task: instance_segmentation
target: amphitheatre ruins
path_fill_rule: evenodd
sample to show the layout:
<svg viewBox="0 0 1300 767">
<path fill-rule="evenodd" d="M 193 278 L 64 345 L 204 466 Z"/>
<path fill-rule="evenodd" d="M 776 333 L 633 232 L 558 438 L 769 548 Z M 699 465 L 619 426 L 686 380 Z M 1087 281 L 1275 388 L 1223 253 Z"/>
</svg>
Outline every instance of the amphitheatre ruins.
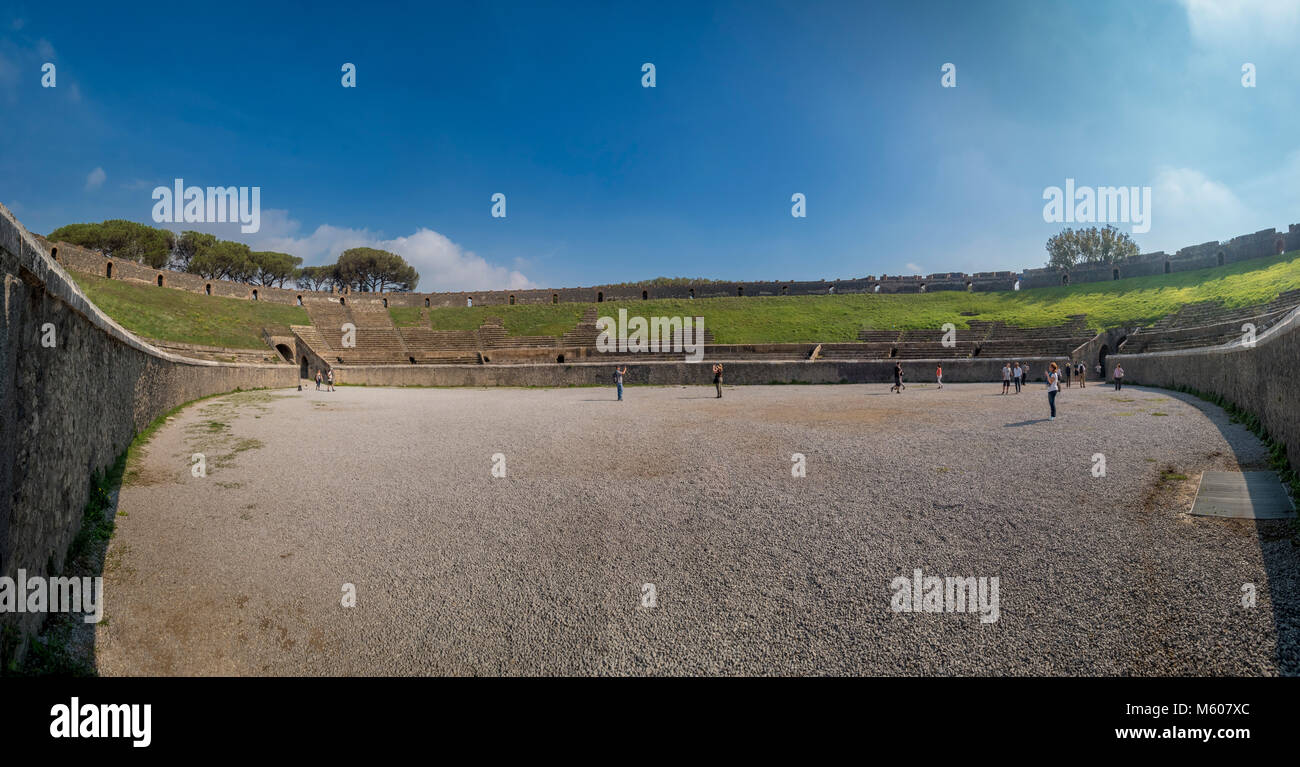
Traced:
<svg viewBox="0 0 1300 767">
<path fill-rule="evenodd" d="M 1292 518 L 1230 520 L 1190 514 L 1201 474 L 1300 467 L 1300 285 L 1281 285 L 1247 301 L 1173 300 L 1155 313 L 1125 298 L 1179 279 L 1231 281 L 1300 259 L 1300 223 L 1097 267 L 775 282 L 638 283 L 538 290 L 415 293 L 313 292 L 212 280 L 120 259 L 32 234 L 0 206 L 5 316 L 0 342 L 0 576 L 64 573 L 105 474 L 112 529 L 97 567 L 104 577 L 107 622 L 76 630 L 82 655 L 100 674 L 1300 674 L 1300 574 Z M 743 337 L 717 313 L 762 302 L 846 302 L 845 307 L 959 307 L 936 322 L 860 323 L 854 332 L 787 340 Z M 261 325 L 245 346 L 223 346 L 133 333 L 131 312 L 159 290 L 185 294 L 171 324 L 206 301 L 287 306 L 286 321 Z M 674 307 L 706 321 L 702 365 L 673 352 L 600 352 L 598 318 L 641 303 Z M 997 623 L 891 614 L 889 583 L 916 573 L 1000 578 Z M 1024 323 L 939 301 L 944 294 L 1009 300 L 1105 297 L 1109 314 L 1073 310 Z M 5 663 L 19 664 L 45 628 L 40 613 L 3 614 Z M 1043 376 L 1049 364 L 1084 366 L 1087 385 L 1062 391 L 1060 421 L 1044 417 Z M 556 307 L 563 328 L 517 332 L 524 307 Z M 1001 395 L 1002 368 L 1013 361 L 1030 365 L 1027 398 Z M 610 371 L 626 365 L 627 401 L 614 400 Z M 897 365 L 907 371 L 905 397 L 888 391 Z M 1258 607 L 1242 608 L 1242 585 L 1259 586 Z M 112 289 L 118 308 L 108 313 L 90 298 Z M 712 364 L 724 363 L 726 392 L 712 389 Z M 1125 370 L 1122 391 L 1095 376 Z M 320 391 L 316 374 L 331 375 L 339 391 Z M 339 606 L 351 585 L 357 606 Z"/>
</svg>

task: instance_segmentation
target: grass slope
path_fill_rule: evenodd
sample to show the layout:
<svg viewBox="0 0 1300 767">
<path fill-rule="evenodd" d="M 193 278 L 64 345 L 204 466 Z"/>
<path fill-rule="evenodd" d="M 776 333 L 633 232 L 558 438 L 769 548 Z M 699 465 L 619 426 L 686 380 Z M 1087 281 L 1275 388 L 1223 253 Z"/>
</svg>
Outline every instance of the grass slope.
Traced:
<svg viewBox="0 0 1300 767">
<path fill-rule="evenodd" d="M 394 308 L 389 310 L 398 325 L 431 325 L 435 330 L 474 329 L 488 316 L 500 316 L 510 335 L 559 335 L 572 328 L 587 307 L 596 306 L 602 316 L 616 317 L 620 307 L 628 310 L 629 316 L 703 316 L 718 343 L 754 343 L 854 341 L 859 328 L 939 329 L 947 321 L 966 328 L 970 320 L 1000 321 L 1019 326 L 1031 327 L 1061 324 L 1070 314 L 1086 314 L 1093 329 L 1153 321 L 1190 302 L 1217 301 L 1227 306 L 1264 304 L 1287 290 L 1300 289 L 1300 252 L 1296 252 L 1209 269 L 1105 282 L 1017 291 L 967 293 L 955 291 L 901 295 L 830 295 L 770 297 L 736 297 L 690 300 L 675 299 L 577 304 L 456 307 L 428 309 Z"/>
<path fill-rule="evenodd" d="M 180 290 L 105 278 L 77 272 L 70 273 L 92 302 L 127 330 L 143 337 L 165 341 L 235 348 L 264 349 L 266 345 L 261 336 L 262 327 L 311 324 L 306 311 L 301 307 L 231 298 L 200 295 Z"/>
<path fill-rule="evenodd" d="M 855 340 L 859 328 L 939 329 L 947 321 L 966 328 L 971 320 L 1000 321 L 1026 327 L 1060 324 L 1070 314 L 1086 314 L 1093 329 L 1154 321 L 1188 303 L 1217 301 L 1227 306 L 1263 304 L 1285 291 L 1300 289 L 1300 251 L 1286 254 L 1203 270 L 1106 282 L 1018 291 L 969 293 L 953 291 L 903 295 L 828 295 L 772 297 L 735 297 L 693 300 L 669 299 L 644 301 L 438 308 L 392 307 L 389 312 L 398 326 L 424 325 L 443 330 L 473 330 L 488 316 L 500 316 L 509 334 L 558 337 L 574 326 L 586 308 L 594 305 L 602 315 L 616 316 L 621 307 L 632 316 L 702 316 L 719 343 L 829 342 Z M 311 322 L 302 307 L 198 295 L 182 291 L 76 273 L 74 277 L 95 304 L 133 333 L 158 340 L 238 348 L 263 348 L 261 328 Z"/>
</svg>

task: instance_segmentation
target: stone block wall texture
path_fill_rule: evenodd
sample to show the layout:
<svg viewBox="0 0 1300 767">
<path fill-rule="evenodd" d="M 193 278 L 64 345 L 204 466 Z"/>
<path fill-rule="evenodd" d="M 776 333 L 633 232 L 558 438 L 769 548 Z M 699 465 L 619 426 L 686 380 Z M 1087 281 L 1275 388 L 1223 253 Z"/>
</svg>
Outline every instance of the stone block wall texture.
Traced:
<svg viewBox="0 0 1300 767">
<path fill-rule="evenodd" d="M 333 366 L 338 383 L 346 385 L 397 386 L 526 386 L 559 387 L 600 385 L 612 387 L 612 373 L 617 366 L 627 366 L 626 385 L 712 385 L 711 361 L 707 357 L 700 363 L 653 361 L 639 363 L 622 357 L 610 363 L 481 365 L 425 365 Z M 723 360 L 725 385 L 869 383 L 891 384 L 895 360 L 835 361 L 744 361 Z M 1000 388 L 1003 359 L 969 359 L 903 360 L 904 384 L 933 383 L 936 364 L 943 364 L 945 383 L 986 383 Z M 1033 381 L 1041 381 L 1050 361 L 1065 365 L 1066 357 L 1054 358 L 1019 358 L 1032 365 Z"/>
<path fill-rule="evenodd" d="M 0 274 L 3 278 L 3 319 L 0 323 L 0 576 L 14 577 L 19 569 L 41 577 L 62 570 L 67 549 L 80 528 L 92 473 L 109 469 L 137 433 L 162 414 L 179 405 L 209 395 L 243 389 L 297 386 L 297 367 L 290 365 L 239 365 L 189 359 L 158 350 L 128 333 L 92 305 L 38 241 L 0 204 Z M 0 629 L 9 628 L 8 635 L 26 637 L 39 628 L 44 615 L 4 613 L 0 615 Z M 46 349 L 41 340 L 52 329 L 56 345 Z M 25 639 L 9 650 L 22 655 Z"/>
<path fill-rule="evenodd" d="M 157 285 L 211 295 L 298 305 L 313 302 L 340 302 L 387 307 L 464 307 L 471 298 L 475 306 L 729 297 L 886 293 L 891 294 L 948 291 L 1011 291 L 1018 279 L 1022 289 L 1094 282 L 1194 270 L 1300 249 L 1300 224 L 1290 224 L 1286 233 L 1268 229 L 1222 242 L 1211 242 L 1182 249 L 1172 256 L 1161 252 L 1139 255 L 1112 265 L 1082 267 L 1067 271 L 1049 268 L 1027 269 L 1018 275 L 1011 271 L 964 273 L 955 272 L 905 276 L 874 276 L 843 280 L 728 282 L 665 286 L 642 283 L 569 288 L 416 293 L 355 294 L 261 287 L 204 278 L 187 273 L 152 268 L 130 261 L 108 258 L 99 253 L 66 243 L 41 243 L 56 251 L 57 260 L 76 271 Z"/>
<path fill-rule="evenodd" d="M 1297 382 L 1300 371 L 1300 310 L 1296 310 L 1258 337 L 1254 348 L 1243 347 L 1240 343 L 1219 347 L 1140 354 L 1116 354 L 1107 358 L 1107 377 L 1117 362 L 1124 367 L 1126 382 L 1169 388 L 1187 387 L 1204 393 L 1217 395 L 1258 417 L 1270 436 L 1286 445 L 1288 458 L 1293 467 L 1300 467 L 1300 386 Z"/>
</svg>

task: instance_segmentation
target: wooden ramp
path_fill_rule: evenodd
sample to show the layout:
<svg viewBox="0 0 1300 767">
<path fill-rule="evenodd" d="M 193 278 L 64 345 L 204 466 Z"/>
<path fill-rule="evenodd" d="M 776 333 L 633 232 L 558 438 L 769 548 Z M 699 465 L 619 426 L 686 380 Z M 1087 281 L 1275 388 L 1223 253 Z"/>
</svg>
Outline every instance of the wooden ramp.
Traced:
<svg viewBox="0 0 1300 767">
<path fill-rule="evenodd" d="M 1295 507 L 1286 489 L 1274 471 L 1223 472 L 1207 471 L 1202 474 L 1196 498 L 1191 511 L 1192 515 L 1250 519 L 1285 519 L 1295 515 Z"/>
</svg>

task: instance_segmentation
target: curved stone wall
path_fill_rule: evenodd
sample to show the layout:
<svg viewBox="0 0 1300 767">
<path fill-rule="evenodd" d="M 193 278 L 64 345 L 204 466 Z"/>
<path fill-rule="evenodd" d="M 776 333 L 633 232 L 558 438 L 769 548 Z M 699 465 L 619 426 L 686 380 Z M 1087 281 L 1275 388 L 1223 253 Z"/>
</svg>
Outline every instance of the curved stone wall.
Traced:
<svg viewBox="0 0 1300 767">
<path fill-rule="evenodd" d="M 3 277 L 3 320 L 0 324 L 0 576 L 14 577 L 20 568 L 30 577 L 61 571 L 68 546 L 80 528 L 92 473 L 111 467 L 137 433 L 162 414 L 193 399 L 237 389 L 297 386 L 296 365 L 240 365 L 189 359 L 155 349 L 121 328 L 87 300 L 73 281 L 34 238 L 0 204 L 0 273 Z M 43 615 L 0 613 L 0 654 L 22 654 L 24 641 L 13 642 L 39 628 Z"/>
<path fill-rule="evenodd" d="M 1286 445 L 1288 458 L 1293 467 L 1300 467 L 1300 386 L 1296 383 L 1300 370 L 1300 309 L 1296 309 L 1257 338 L 1253 348 L 1240 342 L 1218 347 L 1139 354 L 1116 354 L 1107 358 L 1108 379 L 1116 363 L 1123 365 L 1126 382 L 1170 388 L 1187 388 L 1208 394 L 1215 394 L 1258 417 L 1270 436 Z"/>
</svg>

